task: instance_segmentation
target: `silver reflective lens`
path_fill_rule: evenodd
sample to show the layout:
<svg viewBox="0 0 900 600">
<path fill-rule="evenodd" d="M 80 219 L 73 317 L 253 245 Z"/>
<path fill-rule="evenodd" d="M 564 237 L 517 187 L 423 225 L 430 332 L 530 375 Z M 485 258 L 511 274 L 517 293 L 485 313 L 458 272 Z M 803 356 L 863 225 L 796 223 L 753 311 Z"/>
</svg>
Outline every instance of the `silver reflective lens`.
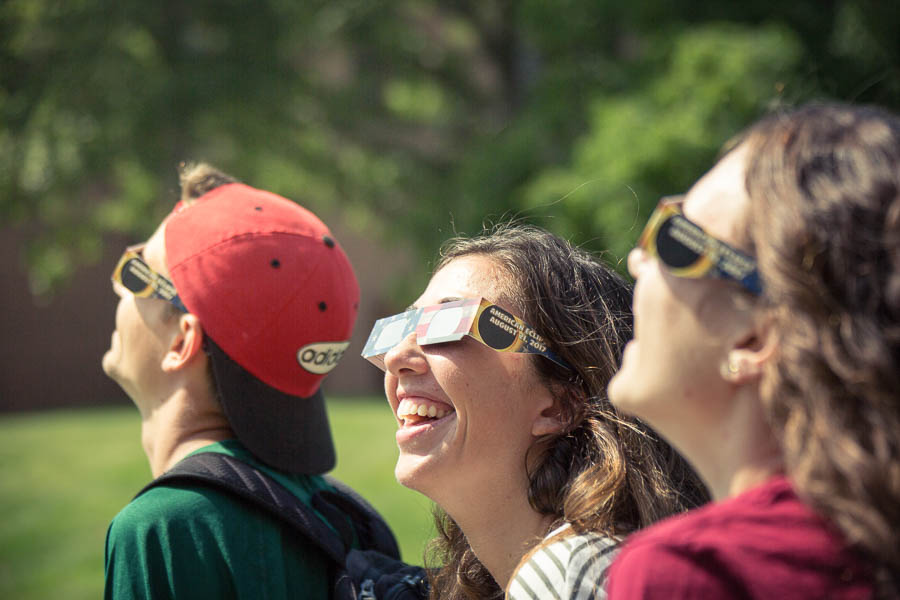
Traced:
<svg viewBox="0 0 900 600">
<path fill-rule="evenodd" d="M 430 322 L 427 329 L 426 338 L 430 339 L 447 336 L 454 333 L 459 325 L 460 321 L 464 315 L 463 307 L 455 307 L 436 312 Z"/>
<path fill-rule="evenodd" d="M 404 332 L 406 331 L 410 318 L 415 311 L 410 311 L 398 316 L 397 320 L 386 324 L 380 333 L 374 345 L 375 350 L 381 352 L 385 352 L 399 343 L 405 337 Z"/>
</svg>

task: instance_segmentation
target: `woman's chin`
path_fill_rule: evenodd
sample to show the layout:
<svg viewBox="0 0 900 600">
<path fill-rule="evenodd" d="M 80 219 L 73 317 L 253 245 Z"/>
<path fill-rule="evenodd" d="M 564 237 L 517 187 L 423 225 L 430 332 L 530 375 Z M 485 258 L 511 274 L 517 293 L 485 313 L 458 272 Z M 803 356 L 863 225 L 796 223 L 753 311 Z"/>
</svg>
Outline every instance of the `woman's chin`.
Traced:
<svg viewBox="0 0 900 600">
<path fill-rule="evenodd" d="M 395 475 L 397 482 L 406 487 L 416 491 L 431 498 L 435 482 L 440 480 L 438 477 L 433 475 L 434 470 L 430 464 L 427 456 L 407 455 L 401 454 L 398 459 L 395 469 Z"/>
<path fill-rule="evenodd" d="M 607 390 L 608 398 L 612 404 L 621 410 L 628 410 L 628 400 L 629 392 L 628 375 L 623 368 L 613 376 L 608 385 Z"/>
<path fill-rule="evenodd" d="M 607 387 L 608 397 L 611 403 L 619 409 L 632 414 L 639 403 L 635 402 L 636 390 L 644 379 L 637 366 L 636 346 L 635 342 L 630 342 L 627 347 L 623 356 L 622 365 L 612 378 Z"/>
</svg>

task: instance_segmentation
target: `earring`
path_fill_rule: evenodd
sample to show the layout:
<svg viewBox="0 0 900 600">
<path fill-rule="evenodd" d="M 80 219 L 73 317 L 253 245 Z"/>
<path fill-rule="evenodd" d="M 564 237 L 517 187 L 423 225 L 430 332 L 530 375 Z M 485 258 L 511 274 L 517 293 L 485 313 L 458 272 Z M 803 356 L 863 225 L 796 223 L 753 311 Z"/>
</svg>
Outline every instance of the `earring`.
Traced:
<svg viewBox="0 0 900 600">
<path fill-rule="evenodd" d="M 734 375 L 738 374 L 740 370 L 740 366 L 736 358 L 730 357 L 728 363 L 727 369 L 730 374 Z"/>
</svg>

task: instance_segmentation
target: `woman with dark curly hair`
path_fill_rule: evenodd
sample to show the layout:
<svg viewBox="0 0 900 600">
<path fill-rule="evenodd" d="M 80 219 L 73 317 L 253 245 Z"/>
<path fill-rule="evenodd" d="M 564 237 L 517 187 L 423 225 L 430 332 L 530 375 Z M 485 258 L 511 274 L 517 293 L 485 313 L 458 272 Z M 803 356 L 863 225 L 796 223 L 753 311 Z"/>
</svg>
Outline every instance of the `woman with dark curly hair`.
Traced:
<svg viewBox="0 0 900 600">
<path fill-rule="evenodd" d="M 836 105 L 815 105 L 769 117 L 753 127 L 682 199 L 661 201 L 629 259 L 629 268 L 637 280 L 634 305 L 636 334 L 609 389 L 613 404 L 644 419 L 683 452 L 705 480 L 717 502 L 637 534 L 624 547 L 609 573 L 610 598 L 900 598 L 900 419 L 900 119 L 879 109 Z"/>
<path fill-rule="evenodd" d="M 602 597 L 601 584 L 617 541 L 638 528 L 704 501 L 706 492 L 682 458 L 638 421 L 620 416 L 606 399 L 606 386 L 618 364 L 622 348 L 631 334 L 631 287 L 613 271 L 556 236 L 536 227 L 504 226 L 477 238 L 451 240 L 445 247 L 430 284 L 408 312 L 377 321 L 363 354 L 384 369 L 386 394 L 399 426 L 396 438 L 400 451 L 395 473 L 399 481 L 436 501 L 437 537 L 426 560 L 432 563 L 432 598 L 501 598 L 506 587 L 513 598 L 550 597 L 551 590 L 568 598 Z M 551 545 L 555 563 L 542 552 Z M 531 558 L 514 576 L 522 557 Z"/>
</svg>

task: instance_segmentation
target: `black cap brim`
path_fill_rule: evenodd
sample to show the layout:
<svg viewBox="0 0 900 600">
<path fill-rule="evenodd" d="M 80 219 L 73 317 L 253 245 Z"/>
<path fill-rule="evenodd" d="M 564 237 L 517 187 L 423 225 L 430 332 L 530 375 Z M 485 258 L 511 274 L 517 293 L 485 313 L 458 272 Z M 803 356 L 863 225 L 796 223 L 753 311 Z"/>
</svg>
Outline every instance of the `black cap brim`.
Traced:
<svg viewBox="0 0 900 600">
<path fill-rule="evenodd" d="M 291 473 L 312 475 L 326 473 L 335 467 L 336 457 L 323 395 L 320 389 L 310 397 L 303 398 L 284 393 L 263 383 L 232 360 L 214 343 L 208 343 L 207 347 L 220 401 L 226 416 L 239 441 L 259 460 L 279 470 Z"/>
</svg>

